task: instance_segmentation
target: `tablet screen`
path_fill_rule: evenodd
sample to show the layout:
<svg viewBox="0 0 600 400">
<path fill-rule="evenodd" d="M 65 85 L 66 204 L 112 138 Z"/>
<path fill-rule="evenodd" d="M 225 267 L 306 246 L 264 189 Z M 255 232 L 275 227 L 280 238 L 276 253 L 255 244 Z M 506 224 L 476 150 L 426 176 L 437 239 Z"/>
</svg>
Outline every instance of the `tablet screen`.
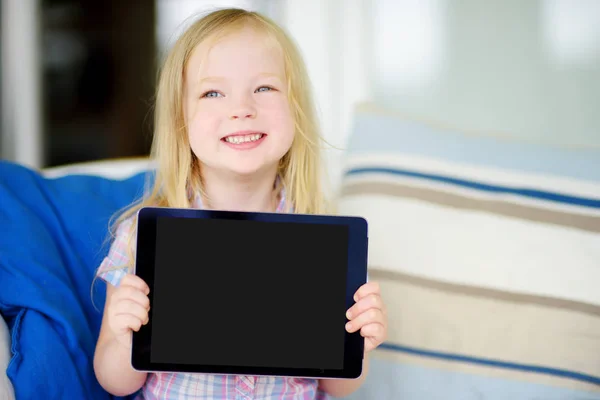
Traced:
<svg viewBox="0 0 600 400">
<path fill-rule="evenodd" d="M 346 299 L 346 274 L 348 262 L 348 226 L 337 224 L 310 224 L 248 220 L 193 218 L 175 218 L 158 216 L 156 220 L 156 235 L 151 334 L 151 363 L 168 364 L 192 364 L 282 368 L 300 368 L 338 370 L 344 368 L 344 351 Z"/>
</svg>

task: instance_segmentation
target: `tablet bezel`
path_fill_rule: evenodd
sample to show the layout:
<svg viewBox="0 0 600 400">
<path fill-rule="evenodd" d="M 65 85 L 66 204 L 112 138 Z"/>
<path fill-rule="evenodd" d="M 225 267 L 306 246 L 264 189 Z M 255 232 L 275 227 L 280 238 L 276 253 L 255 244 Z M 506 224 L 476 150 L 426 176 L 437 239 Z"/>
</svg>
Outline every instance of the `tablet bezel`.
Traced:
<svg viewBox="0 0 600 400">
<path fill-rule="evenodd" d="M 323 379 L 328 378 L 341 378 L 354 379 L 359 377 L 362 372 L 364 351 L 364 339 L 359 332 L 349 333 L 341 326 L 345 333 L 344 352 L 344 369 L 323 369 L 233 366 L 156 363 L 151 362 L 151 343 L 155 254 L 156 242 L 156 225 L 158 217 L 187 218 L 201 218 L 266 221 L 271 222 L 288 222 L 318 224 L 334 224 L 347 226 L 349 234 L 346 292 L 346 310 L 354 304 L 353 295 L 367 281 L 368 227 L 367 221 L 362 217 L 274 213 L 239 212 L 210 210 L 151 207 L 143 207 L 138 211 L 135 274 L 145 281 L 150 288 L 150 301 L 149 322 L 132 335 L 131 365 L 135 370 L 147 372 L 169 372 L 202 373 L 233 375 L 260 375 L 306 377 Z"/>
</svg>

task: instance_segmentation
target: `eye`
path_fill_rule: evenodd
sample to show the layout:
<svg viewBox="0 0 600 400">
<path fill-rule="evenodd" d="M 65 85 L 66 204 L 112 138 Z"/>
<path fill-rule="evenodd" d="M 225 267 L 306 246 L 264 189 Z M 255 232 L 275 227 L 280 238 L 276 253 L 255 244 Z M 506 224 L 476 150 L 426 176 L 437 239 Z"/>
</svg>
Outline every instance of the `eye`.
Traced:
<svg viewBox="0 0 600 400">
<path fill-rule="evenodd" d="M 217 97 L 222 96 L 221 94 L 216 91 L 212 90 L 204 93 L 201 97 L 204 98 L 213 98 Z"/>
<path fill-rule="evenodd" d="M 258 92 L 264 92 L 276 90 L 274 88 L 267 86 L 261 86 L 255 91 Z"/>
</svg>

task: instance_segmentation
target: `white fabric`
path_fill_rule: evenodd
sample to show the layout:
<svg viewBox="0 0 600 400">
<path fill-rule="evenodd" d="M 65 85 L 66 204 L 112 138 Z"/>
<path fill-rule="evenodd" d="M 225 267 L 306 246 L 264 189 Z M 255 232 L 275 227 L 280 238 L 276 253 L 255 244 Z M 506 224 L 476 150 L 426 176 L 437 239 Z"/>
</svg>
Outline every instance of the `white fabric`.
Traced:
<svg viewBox="0 0 600 400">
<path fill-rule="evenodd" d="M 4 319 L 0 315 L 0 400 L 15 400 L 13 385 L 12 384 L 6 375 L 6 370 L 11 357 L 11 345 L 9 331 Z"/>
<path fill-rule="evenodd" d="M 99 176 L 111 179 L 125 179 L 138 173 L 154 167 L 154 164 L 146 158 L 127 158 L 123 159 L 113 159 L 82 163 L 49 168 L 42 171 L 45 177 L 56 178 L 69 175 L 90 175 Z"/>
<path fill-rule="evenodd" d="M 361 216 L 369 220 L 369 265 L 439 281 L 542 296 L 547 296 L 600 305 L 600 293 L 598 286 L 600 271 L 597 264 L 600 257 L 600 234 L 487 213 L 455 209 L 409 199 L 401 199 L 373 194 L 342 199 L 340 206 L 343 214 Z"/>
</svg>

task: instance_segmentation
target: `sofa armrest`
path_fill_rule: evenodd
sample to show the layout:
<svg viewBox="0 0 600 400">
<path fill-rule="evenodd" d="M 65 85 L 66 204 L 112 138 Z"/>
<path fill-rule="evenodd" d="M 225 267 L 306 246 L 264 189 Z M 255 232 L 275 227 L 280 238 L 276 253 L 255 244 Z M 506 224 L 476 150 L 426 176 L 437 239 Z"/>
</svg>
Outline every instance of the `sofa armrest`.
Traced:
<svg viewBox="0 0 600 400">
<path fill-rule="evenodd" d="M 7 326 L 1 314 L 0 316 L 0 399 L 11 400 L 15 400 L 13 386 L 6 374 L 6 370 L 11 357 L 11 347 L 10 334 Z"/>
</svg>

